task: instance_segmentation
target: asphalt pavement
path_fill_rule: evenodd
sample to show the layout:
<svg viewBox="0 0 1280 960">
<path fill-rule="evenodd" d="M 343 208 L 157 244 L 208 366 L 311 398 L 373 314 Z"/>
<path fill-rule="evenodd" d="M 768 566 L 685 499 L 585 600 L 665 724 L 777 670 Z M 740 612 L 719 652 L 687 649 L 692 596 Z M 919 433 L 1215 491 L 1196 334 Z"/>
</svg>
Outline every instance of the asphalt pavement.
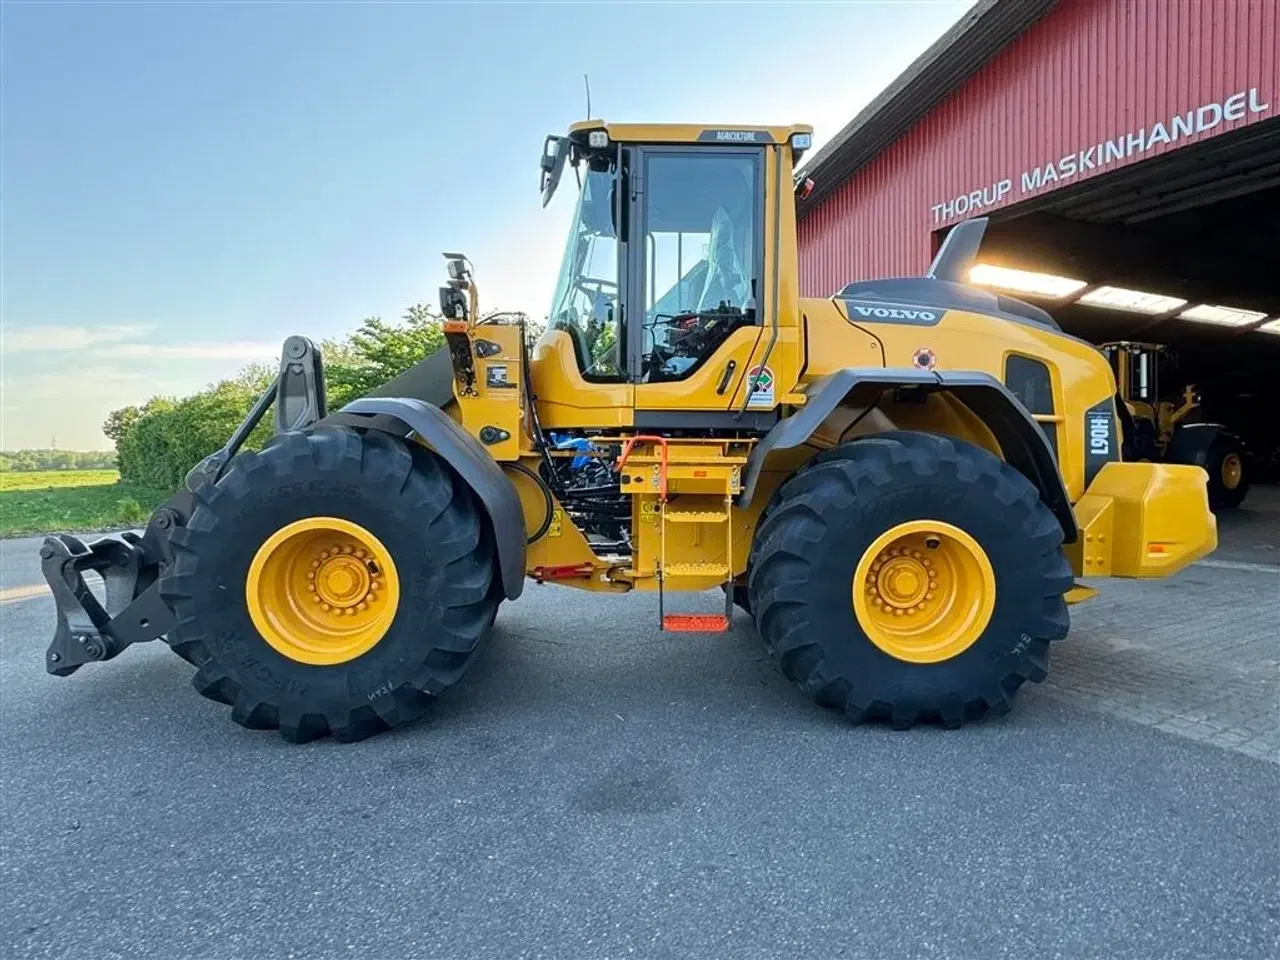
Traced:
<svg viewBox="0 0 1280 960">
<path fill-rule="evenodd" d="M 1266 630 L 1280 604 L 1280 572 L 1225 554 L 1244 567 L 1196 566 L 1170 583 L 1128 585 L 1080 608 L 1045 685 L 1025 688 L 1010 716 L 958 731 L 854 728 L 810 703 L 779 676 L 741 614 L 732 633 L 711 637 L 659 633 L 654 597 L 599 598 L 531 584 L 520 602 L 503 606 L 494 635 L 471 672 L 425 722 L 349 746 L 326 740 L 300 747 L 231 725 L 225 708 L 197 696 L 187 683 L 192 669 L 158 643 L 60 680 L 42 670 L 53 607 L 46 595 L 0 605 L 0 869 L 0 956 L 15 957 L 280 958 L 871 958 L 1274 958 L 1280 951 L 1280 765 L 1270 757 L 1280 641 Z M 1262 609 L 1263 633 L 1224 659 L 1211 649 L 1254 621 L 1206 616 L 1196 631 L 1208 653 L 1200 667 L 1195 645 L 1163 638 L 1210 602 Z M 1185 714 L 1188 685 L 1232 706 L 1203 720 L 1235 732 L 1261 714 L 1256 737 L 1222 741 L 1158 722 L 1162 710 Z M 5 591 L 37 581 L 36 540 L 0 544 Z M 1146 663 L 1150 674 L 1138 685 L 1118 673 L 1125 664 Z"/>
</svg>

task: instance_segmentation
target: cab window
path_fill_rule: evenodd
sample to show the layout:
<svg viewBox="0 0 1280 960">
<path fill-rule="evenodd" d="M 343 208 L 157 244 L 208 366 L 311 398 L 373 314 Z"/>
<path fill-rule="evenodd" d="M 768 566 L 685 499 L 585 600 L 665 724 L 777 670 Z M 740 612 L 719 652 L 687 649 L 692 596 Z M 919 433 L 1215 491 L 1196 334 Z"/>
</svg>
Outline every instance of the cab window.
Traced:
<svg viewBox="0 0 1280 960">
<path fill-rule="evenodd" d="M 649 153 L 645 159 L 641 282 L 643 306 L 641 377 L 646 383 L 682 379 L 697 369 L 736 328 L 757 323 L 756 301 L 760 263 L 760 221 L 759 154 L 755 152 Z"/>
<path fill-rule="evenodd" d="M 617 178 L 613 162 L 596 160 L 590 165 L 584 178 L 573 223 L 571 227 L 548 320 L 548 328 L 569 334 L 578 366 L 585 380 L 600 382 L 619 381 L 625 378 L 619 297 L 619 250 L 614 211 Z"/>
</svg>

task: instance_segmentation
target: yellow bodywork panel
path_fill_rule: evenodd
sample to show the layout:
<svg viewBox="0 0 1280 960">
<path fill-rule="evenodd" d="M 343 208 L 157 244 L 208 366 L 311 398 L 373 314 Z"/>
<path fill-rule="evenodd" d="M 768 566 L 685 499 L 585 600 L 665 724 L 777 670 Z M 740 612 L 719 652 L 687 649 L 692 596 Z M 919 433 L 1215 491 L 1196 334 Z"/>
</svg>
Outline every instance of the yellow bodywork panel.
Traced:
<svg viewBox="0 0 1280 960">
<path fill-rule="evenodd" d="M 735 330 L 716 351 L 714 355 L 696 371 L 684 379 L 653 383 L 642 383 L 636 386 L 635 403 L 637 408 L 645 410 L 726 410 L 740 393 L 748 368 L 748 363 L 766 331 L 756 325 Z"/>
<path fill-rule="evenodd" d="M 744 142 L 786 144 L 793 133 L 812 133 L 813 127 L 807 124 L 781 125 L 678 124 L 609 123 L 603 120 L 590 119 L 572 124 L 568 129 L 570 134 L 587 131 L 603 129 L 607 131 L 611 140 L 629 143 L 702 143 L 710 145 L 736 145 Z M 769 139 L 747 140 L 734 134 L 755 133 Z"/>
<path fill-rule="evenodd" d="M 635 405 L 640 410 L 727 410 L 740 408 L 747 383 L 747 373 L 762 355 L 770 332 L 759 326 L 749 326 L 734 331 L 704 365 L 685 379 L 653 383 L 642 383 L 636 386 Z M 794 330 L 780 331 L 779 342 L 767 366 L 781 378 L 780 365 L 783 358 L 796 356 L 796 337 Z"/>
<path fill-rule="evenodd" d="M 553 497 L 551 517 L 547 516 L 546 496 L 529 473 L 538 474 L 540 458 L 532 457 L 521 461 L 522 471 L 513 466 L 504 466 L 504 472 L 512 482 L 520 498 L 525 520 L 525 528 L 531 536 L 546 525 L 546 531 L 527 547 L 526 573 L 536 577 L 541 569 L 578 567 L 579 575 L 555 578 L 557 583 L 589 590 L 619 592 L 629 588 L 627 584 L 612 582 L 609 577 L 611 566 L 609 562 L 596 556 L 584 536 Z"/>
<path fill-rule="evenodd" d="M 878 335 L 881 325 L 863 328 L 850 321 L 841 305 L 831 299 L 806 299 L 800 301 L 807 365 L 804 376 L 806 381 L 815 381 L 839 369 L 850 367 L 881 367 L 885 365 L 884 345 Z"/>
<path fill-rule="evenodd" d="M 1212 552 L 1217 546 L 1216 521 L 1207 504 L 1207 476 L 1201 468 L 1187 465 L 1112 462 L 1104 465 L 1074 509 L 1081 534 L 1077 542 L 1066 547 L 1075 575 L 1152 578 L 1168 576 Z"/>
<path fill-rule="evenodd" d="M 544 333 L 534 348 L 531 364 L 539 415 L 543 427 L 548 429 L 580 427 L 626 427 L 632 425 L 635 390 L 634 385 L 614 382 L 602 383 L 586 381 L 578 368 L 571 338 L 563 331 L 553 330 Z"/>
<path fill-rule="evenodd" d="M 489 454 L 497 461 L 512 461 L 520 458 L 525 410 L 524 372 L 520 340 L 522 331 L 520 326 L 487 324 L 473 327 L 470 332 L 476 375 L 473 395 L 459 395 L 455 383 L 456 417 L 471 435 L 480 438 Z"/>
<path fill-rule="evenodd" d="M 732 507 L 732 500 L 741 490 L 742 473 L 752 444 L 746 442 L 683 440 L 664 445 L 638 443 L 621 468 L 623 491 L 633 494 L 633 558 L 623 575 L 639 589 L 656 589 L 658 570 L 665 571 L 665 587 L 678 590 L 704 590 L 723 584 L 745 568 L 755 514 Z"/>
<path fill-rule="evenodd" d="M 926 350 L 940 370 L 980 371 L 1004 383 L 1006 363 L 1011 356 L 1025 356 L 1043 363 L 1049 371 L 1056 410 L 1061 416 L 1055 419 L 1057 456 L 1067 493 L 1073 502 L 1084 494 L 1086 437 L 1084 412 L 1115 397 L 1116 387 L 1110 364 L 1092 345 L 1044 327 L 960 310 L 948 310 L 934 323 L 855 323 L 849 319 L 846 305 L 837 300 L 803 300 L 800 307 L 807 319 L 808 363 L 804 380 L 816 380 L 841 368 L 861 365 L 914 368 L 919 354 Z M 859 362 L 858 357 L 874 356 L 873 340 L 884 356 L 881 362 Z M 928 429 L 926 422 L 917 421 L 911 428 Z"/>
</svg>

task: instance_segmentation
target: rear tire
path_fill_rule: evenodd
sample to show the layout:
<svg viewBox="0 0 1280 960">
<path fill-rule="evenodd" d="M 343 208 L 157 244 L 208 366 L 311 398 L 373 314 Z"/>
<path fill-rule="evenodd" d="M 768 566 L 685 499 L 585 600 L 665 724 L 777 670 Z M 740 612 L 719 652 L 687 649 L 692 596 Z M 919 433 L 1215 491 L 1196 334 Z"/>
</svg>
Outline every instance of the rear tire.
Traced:
<svg viewBox="0 0 1280 960">
<path fill-rule="evenodd" d="M 1207 452 L 1204 467 L 1208 474 L 1208 495 L 1211 508 L 1217 510 L 1238 508 L 1248 494 L 1249 482 L 1243 445 L 1237 437 L 1224 432 L 1215 437 Z"/>
<path fill-rule="evenodd" d="M 782 487 L 779 501 L 755 535 L 749 585 L 758 630 L 786 676 L 822 704 L 842 710 L 854 722 L 885 719 L 901 729 L 920 721 L 936 721 L 947 727 L 1009 710 L 1014 693 L 1026 680 L 1043 681 L 1048 671 L 1049 641 L 1064 638 L 1070 625 L 1064 595 L 1074 580 L 1061 546 L 1063 529 L 1026 477 L 985 450 L 963 441 L 921 433 L 898 432 L 855 441 L 820 454 Z M 957 651 L 933 662 L 912 661 L 885 651 L 885 640 L 873 641 L 854 608 L 853 592 L 860 565 L 886 532 L 923 519 L 955 529 L 975 541 L 993 578 L 994 603 L 980 631 Z"/>
<path fill-rule="evenodd" d="M 176 558 L 162 579 L 161 590 L 178 621 L 167 642 L 199 668 L 192 683 L 204 696 L 232 706 L 232 720 L 248 729 L 278 729 L 283 739 L 301 743 L 330 733 L 341 741 L 355 741 L 420 717 L 441 692 L 458 682 L 492 623 L 499 603 L 492 538 L 484 514 L 471 491 L 436 454 L 375 431 L 361 434 L 346 428 L 323 427 L 309 432 L 276 436 L 262 452 L 239 455 L 216 486 L 201 490 L 191 522 L 172 537 Z M 257 551 L 275 533 L 293 522 L 318 517 L 338 518 L 360 526 L 381 541 L 394 564 L 399 596 L 390 625 L 370 649 L 342 662 L 324 665 L 296 660 L 268 642 L 255 627 L 246 597 L 246 581 Z"/>
</svg>

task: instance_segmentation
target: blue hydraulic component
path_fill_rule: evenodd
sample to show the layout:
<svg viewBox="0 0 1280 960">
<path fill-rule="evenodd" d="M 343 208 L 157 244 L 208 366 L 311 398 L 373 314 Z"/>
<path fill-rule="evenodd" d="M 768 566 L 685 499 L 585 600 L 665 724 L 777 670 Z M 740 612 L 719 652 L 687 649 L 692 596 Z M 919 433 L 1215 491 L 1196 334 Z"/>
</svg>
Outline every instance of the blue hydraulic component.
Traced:
<svg viewBox="0 0 1280 960">
<path fill-rule="evenodd" d="M 569 437 L 551 432 L 550 437 L 556 450 L 578 450 L 581 455 L 574 457 L 571 462 L 571 469 L 578 470 L 586 466 L 593 458 L 589 454 L 595 450 L 590 441 L 584 438 Z"/>
</svg>

